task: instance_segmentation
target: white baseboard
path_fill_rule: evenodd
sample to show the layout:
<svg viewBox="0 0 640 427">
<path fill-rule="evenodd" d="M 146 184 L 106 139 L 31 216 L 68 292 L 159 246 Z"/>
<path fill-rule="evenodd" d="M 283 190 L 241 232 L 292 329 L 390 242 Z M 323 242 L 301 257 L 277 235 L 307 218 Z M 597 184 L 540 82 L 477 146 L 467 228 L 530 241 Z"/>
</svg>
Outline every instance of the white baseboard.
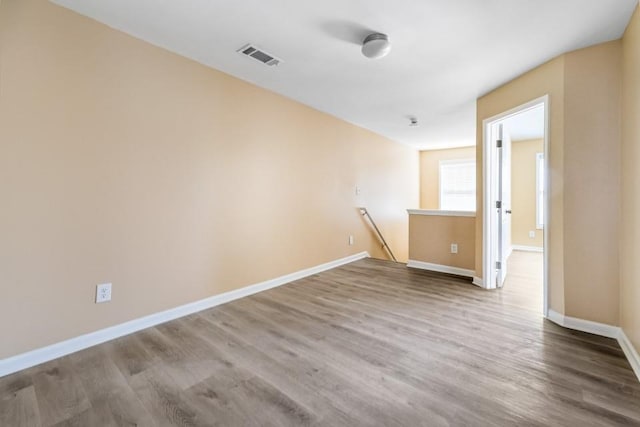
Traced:
<svg viewBox="0 0 640 427">
<path fill-rule="evenodd" d="M 472 270 L 455 267 L 436 264 L 413 260 L 409 260 L 407 263 L 407 267 L 432 271 L 452 274 L 467 277 L 473 278 L 476 271 Z"/>
<path fill-rule="evenodd" d="M 530 252 L 534 252 L 543 253 L 543 247 L 530 246 L 520 245 L 512 245 L 512 250 L 525 251 Z"/>
<path fill-rule="evenodd" d="M 564 315 L 557 312 L 549 308 L 548 312 L 547 319 L 555 323 L 560 326 L 565 327 L 564 320 Z"/>
<path fill-rule="evenodd" d="M 506 259 L 508 259 L 512 253 L 514 249 L 514 247 L 513 246 L 509 246 L 507 250 L 507 252 L 505 258 Z"/>
<path fill-rule="evenodd" d="M 601 323 L 581 319 L 563 315 L 549 308 L 548 319 L 557 324 L 566 328 L 580 331 L 615 339 L 619 338 L 620 329 L 619 327 Z"/>
<path fill-rule="evenodd" d="M 249 286 L 217 295 L 133 320 L 73 338 L 1 360 L 0 361 L 0 377 L 82 350 L 89 347 L 163 323 L 235 300 L 260 292 L 346 264 L 369 257 L 368 252 L 362 252 L 357 254 L 323 264 Z"/>
<path fill-rule="evenodd" d="M 472 283 L 477 286 L 483 288 L 485 288 L 484 281 L 482 278 L 475 276 L 473 276 L 473 279 Z"/>
<path fill-rule="evenodd" d="M 615 339 L 617 340 L 639 381 L 640 379 L 640 356 L 622 329 L 619 327 L 586 320 L 575 318 L 558 313 L 553 310 L 549 309 L 548 319 L 561 326 L 566 328 L 580 331 Z"/>
<path fill-rule="evenodd" d="M 633 370 L 640 381 L 640 356 L 639 354 L 622 329 L 620 329 L 620 333 L 618 337 L 618 341 Z"/>
</svg>

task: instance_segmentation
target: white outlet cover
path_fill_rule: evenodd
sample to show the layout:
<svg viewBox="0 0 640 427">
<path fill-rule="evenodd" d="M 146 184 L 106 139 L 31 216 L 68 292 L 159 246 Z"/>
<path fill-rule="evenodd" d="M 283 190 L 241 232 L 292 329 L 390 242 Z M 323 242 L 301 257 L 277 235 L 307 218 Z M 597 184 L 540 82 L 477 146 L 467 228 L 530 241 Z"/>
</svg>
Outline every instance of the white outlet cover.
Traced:
<svg viewBox="0 0 640 427">
<path fill-rule="evenodd" d="M 110 301 L 111 299 L 112 284 L 110 283 L 104 283 L 106 284 L 101 284 L 97 285 L 96 290 L 96 298 L 95 302 L 98 303 L 102 303 Z"/>
<path fill-rule="evenodd" d="M 458 245 L 456 244 L 451 244 L 451 253 L 455 254 L 458 253 Z"/>
<path fill-rule="evenodd" d="M 355 236 L 351 235 L 349 237 L 349 245 L 353 245 L 354 243 L 354 237 Z"/>
<path fill-rule="evenodd" d="M 535 238 L 535 236 L 536 232 L 532 230 L 530 231 L 529 232 L 529 238 Z"/>
</svg>

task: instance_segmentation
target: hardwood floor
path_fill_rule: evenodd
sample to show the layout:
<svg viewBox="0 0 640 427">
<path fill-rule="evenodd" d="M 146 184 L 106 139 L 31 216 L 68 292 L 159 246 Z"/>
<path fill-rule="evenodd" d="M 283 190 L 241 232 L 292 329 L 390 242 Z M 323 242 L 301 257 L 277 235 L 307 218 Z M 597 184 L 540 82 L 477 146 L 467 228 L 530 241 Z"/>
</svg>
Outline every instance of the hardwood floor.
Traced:
<svg viewBox="0 0 640 427">
<path fill-rule="evenodd" d="M 94 426 L 131 425 L 186 426 L 193 425 L 254 426 L 320 425 L 331 426 L 463 426 L 581 426 L 640 425 L 640 384 L 614 340 L 566 330 L 543 319 L 526 294 L 532 290 L 514 280 L 501 291 L 483 291 L 462 278 L 412 269 L 386 261 L 365 259 L 309 278 L 127 336 L 1 379 L 0 384 L 0 426 Z"/>
<path fill-rule="evenodd" d="M 507 261 L 508 270 L 504 285 L 504 296 L 503 303 L 512 305 L 516 308 L 531 310 L 542 314 L 543 306 L 543 253 L 514 250 L 509 257 Z"/>
</svg>

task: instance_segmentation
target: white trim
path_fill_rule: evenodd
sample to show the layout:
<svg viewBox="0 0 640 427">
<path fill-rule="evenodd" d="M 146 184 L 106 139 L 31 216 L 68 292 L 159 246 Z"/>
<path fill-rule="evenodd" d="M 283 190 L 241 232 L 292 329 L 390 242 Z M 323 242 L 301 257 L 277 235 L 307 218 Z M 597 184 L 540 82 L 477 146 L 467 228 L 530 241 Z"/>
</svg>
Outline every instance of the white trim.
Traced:
<svg viewBox="0 0 640 427">
<path fill-rule="evenodd" d="M 549 291 L 550 281 L 549 264 L 550 260 L 549 253 L 549 243 L 550 203 L 551 198 L 550 185 L 550 168 L 549 164 L 550 152 L 550 104 L 549 95 L 545 95 L 543 98 L 545 112 L 544 119 L 544 171 L 545 175 L 544 180 L 544 192 L 545 196 L 543 214 L 544 225 L 543 232 L 543 315 L 546 316 L 549 310 Z"/>
<path fill-rule="evenodd" d="M 618 337 L 618 341 L 633 370 L 640 381 L 640 356 L 633 345 L 628 338 L 622 329 L 621 329 Z"/>
<path fill-rule="evenodd" d="M 640 379 L 640 356 L 637 351 L 624 332 L 622 328 L 610 325 L 581 319 L 563 315 L 549 308 L 547 319 L 561 326 L 566 328 L 589 333 L 610 338 L 616 339 L 632 368 L 639 381 Z"/>
<path fill-rule="evenodd" d="M 477 286 L 483 288 L 485 288 L 484 283 L 482 278 L 475 276 L 473 276 L 473 280 L 472 283 Z"/>
<path fill-rule="evenodd" d="M 471 163 L 475 164 L 477 158 L 473 157 L 465 157 L 463 158 L 449 159 L 445 159 L 439 160 L 439 165 L 461 164 L 463 164 L 467 163 L 467 164 Z"/>
<path fill-rule="evenodd" d="M 559 325 L 564 327 L 564 315 L 561 314 L 551 309 L 550 309 L 546 318 L 551 321 Z"/>
<path fill-rule="evenodd" d="M 543 230 L 544 234 L 543 245 L 544 258 L 543 289 L 543 316 L 549 317 L 548 291 L 549 283 L 549 252 L 548 248 L 549 240 L 550 206 L 550 170 L 549 166 L 550 138 L 550 99 L 548 94 L 492 117 L 484 119 L 482 123 L 483 161 L 483 194 L 482 198 L 483 210 L 483 239 L 482 250 L 483 282 L 488 290 L 496 287 L 495 270 L 491 266 L 496 262 L 491 252 L 492 247 L 489 237 L 493 231 L 492 222 L 496 210 L 491 207 L 492 194 L 490 190 L 492 182 L 490 173 L 492 164 L 491 158 L 492 144 L 488 143 L 489 136 L 488 132 L 489 126 L 493 123 L 504 119 L 542 104 L 544 105 L 544 157 L 545 187 L 544 220 L 545 226 Z"/>
<path fill-rule="evenodd" d="M 541 247 L 532 246 L 520 245 L 512 245 L 512 249 L 515 250 L 519 251 L 534 252 L 543 253 L 545 248 Z"/>
<path fill-rule="evenodd" d="M 545 167 L 545 152 L 539 153 L 539 151 L 536 155 L 536 229 L 540 230 L 544 228 L 544 212 L 542 212 L 542 222 L 539 222 L 540 216 L 540 193 L 542 193 L 543 197 L 542 205 L 544 209 L 545 195 L 544 175 Z M 540 165 L 542 162 L 543 176 L 543 185 L 540 189 Z"/>
<path fill-rule="evenodd" d="M 561 326 L 566 328 L 589 333 L 615 339 L 618 338 L 621 330 L 619 327 L 592 321 L 566 316 L 551 309 L 549 309 L 548 319 Z"/>
<path fill-rule="evenodd" d="M 407 267 L 426 270 L 457 275 L 467 277 L 474 278 L 475 270 L 464 269 L 462 268 L 436 264 L 413 260 L 408 260 Z"/>
<path fill-rule="evenodd" d="M 459 211 L 437 210 L 411 209 L 407 209 L 407 212 L 412 215 L 437 216 L 444 216 L 467 217 L 475 217 L 477 212 L 473 211 Z"/>
<path fill-rule="evenodd" d="M 21 354 L 0 360 L 0 377 L 55 359 L 116 338 L 172 320 L 270 289 L 346 264 L 369 257 L 367 251 L 353 255 L 256 284 L 217 295 L 133 320 L 86 334 Z"/>
</svg>

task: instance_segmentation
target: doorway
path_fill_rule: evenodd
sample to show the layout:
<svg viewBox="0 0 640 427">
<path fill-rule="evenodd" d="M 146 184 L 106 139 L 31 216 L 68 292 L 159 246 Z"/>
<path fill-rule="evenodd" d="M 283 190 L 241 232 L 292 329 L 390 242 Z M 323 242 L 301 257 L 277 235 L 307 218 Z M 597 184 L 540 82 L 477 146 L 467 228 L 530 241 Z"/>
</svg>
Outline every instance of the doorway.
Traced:
<svg viewBox="0 0 640 427">
<path fill-rule="evenodd" d="M 488 289 L 496 289 L 526 283 L 531 284 L 531 280 L 517 281 L 518 277 L 536 278 L 541 295 L 542 305 L 538 308 L 546 317 L 548 312 L 548 195 L 549 107 L 548 96 L 544 96 L 483 121 L 483 274 L 483 286 Z M 522 271 L 524 267 L 542 264 L 542 271 Z M 540 262 L 522 262 L 522 259 L 540 258 Z M 517 271 L 510 272 L 510 266 L 515 266 Z M 526 157 L 520 154 L 528 150 Z M 526 180 L 520 177 L 526 173 Z M 520 183 L 527 180 L 526 185 Z M 511 257 L 515 250 L 516 256 Z"/>
</svg>

